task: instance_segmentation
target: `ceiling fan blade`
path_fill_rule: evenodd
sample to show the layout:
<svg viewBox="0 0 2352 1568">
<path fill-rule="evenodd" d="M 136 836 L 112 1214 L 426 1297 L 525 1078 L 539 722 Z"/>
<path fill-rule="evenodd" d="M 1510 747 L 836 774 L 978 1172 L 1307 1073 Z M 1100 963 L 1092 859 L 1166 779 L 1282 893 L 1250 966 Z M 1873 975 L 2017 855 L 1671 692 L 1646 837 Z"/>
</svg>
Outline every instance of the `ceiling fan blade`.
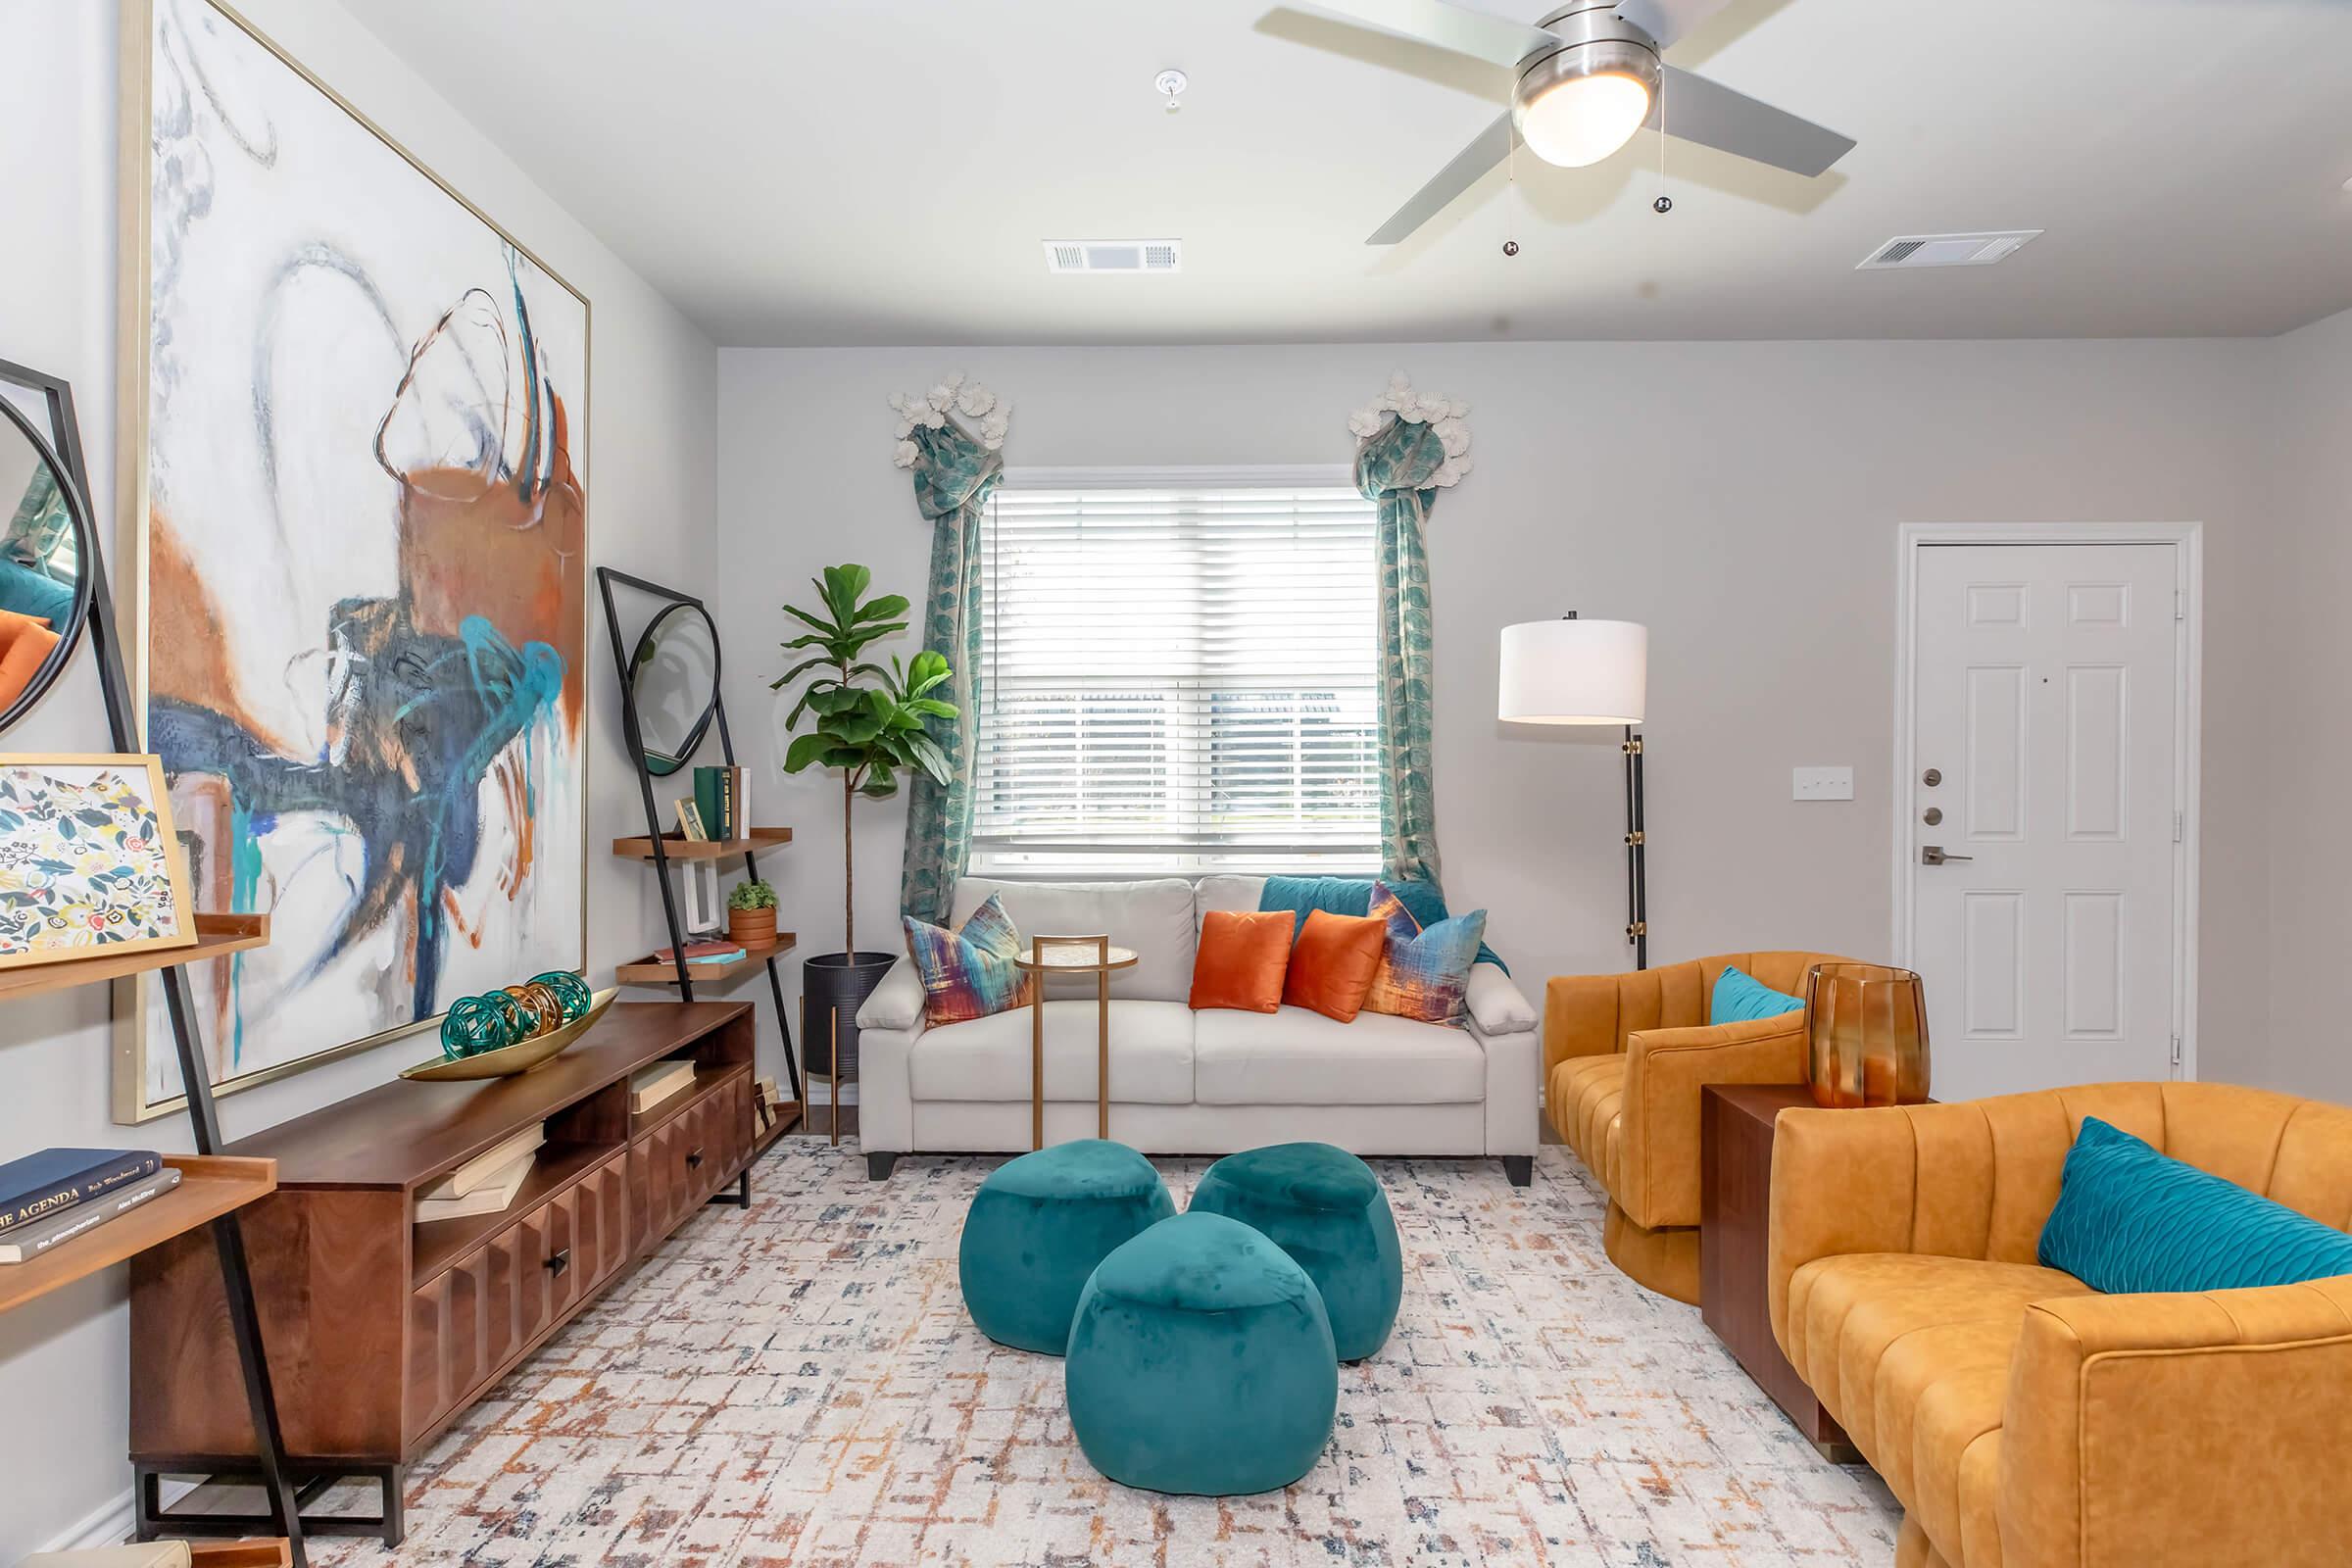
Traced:
<svg viewBox="0 0 2352 1568">
<path fill-rule="evenodd" d="M 1506 68 L 1514 68 L 1531 52 L 1558 47 L 1558 36 L 1531 25 L 1439 0 L 1303 0 L 1312 8 L 1392 33 Z"/>
<path fill-rule="evenodd" d="M 1669 47 L 1726 6 L 1730 0 L 1621 0 L 1615 11 L 1620 18 L 1649 33 L 1661 49 Z"/>
<path fill-rule="evenodd" d="M 1366 245 L 1381 246 L 1396 244 L 1418 229 L 1509 155 L 1513 131 L 1507 112 L 1483 130 L 1366 241 Z"/>
<path fill-rule="evenodd" d="M 1857 144 L 1853 139 L 1688 72 L 1666 65 L 1660 101 L 1647 121 L 1652 128 L 1662 123 L 1668 134 L 1808 176 L 1822 174 Z"/>
</svg>

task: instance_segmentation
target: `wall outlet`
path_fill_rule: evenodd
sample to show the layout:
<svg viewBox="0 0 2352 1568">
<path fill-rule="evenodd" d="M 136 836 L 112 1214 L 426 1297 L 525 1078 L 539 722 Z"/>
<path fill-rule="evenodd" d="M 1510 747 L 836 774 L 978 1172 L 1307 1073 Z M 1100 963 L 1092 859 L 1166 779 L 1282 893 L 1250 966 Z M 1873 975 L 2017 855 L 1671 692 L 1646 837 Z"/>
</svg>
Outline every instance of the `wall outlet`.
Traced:
<svg viewBox="0 0 2352 1568">
<path fill-rule="evenodd" d="M 1845 766 L 1800 766 L 1792 769 L 1792 799 L 1796 801 L 1849 801 L 1853 799 L 1852 768 Z"/>
</svg>

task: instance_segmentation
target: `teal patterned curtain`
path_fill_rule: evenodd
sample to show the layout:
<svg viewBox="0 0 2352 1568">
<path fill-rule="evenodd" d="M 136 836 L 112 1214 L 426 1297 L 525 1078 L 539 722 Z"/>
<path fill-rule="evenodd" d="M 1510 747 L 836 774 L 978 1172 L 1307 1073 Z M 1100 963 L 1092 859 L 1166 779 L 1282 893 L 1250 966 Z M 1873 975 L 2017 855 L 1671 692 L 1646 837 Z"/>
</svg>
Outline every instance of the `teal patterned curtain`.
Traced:
<svg viewBox="0 0 2352 1568">
<path fill-rule="evenodd" d="M 1414 393 L 1400 372 L 1380 401 L 1351 416 L 1350 427 L 1360 439 L 1354 475 L 1360 494 L 1378 505 L 1380 710 L 1379 716 L 1380 773 L 1384 876 L 1442 885 L 1434 808 L 1432 640 L 1430 582 L 1424 529 L 1438 490 L 1453 485 L 1468 469 L 1467 406 Z"/>
<path fill-rule="evenodd" d="M 959 719 L 927 719 L 927 728 L 951 760 L 952 782 L 942 787 L 917 771 L 912 780 L 902 870 L 902 910 L 931 924 L 946 923 L 956 883 L 967 862 L 973 816 L 976 759 L 974 731 L 983 695 L 981 677 L 982 622 L 979 544 L 983 510 L 1003 475 L 1002 446 L 1010 411 L 984 389 L 959 377 L 934 387 L 922 398 L 892 399 L 903 419 L 896 465 L 911 470 L 917 509 L 934 529 L 920 646 L 944 653 L 954 672 L 946 698 L 957 707 Z M 951 416 L 959 414 L 976 422 L 977 436 Z"/>
</svg>

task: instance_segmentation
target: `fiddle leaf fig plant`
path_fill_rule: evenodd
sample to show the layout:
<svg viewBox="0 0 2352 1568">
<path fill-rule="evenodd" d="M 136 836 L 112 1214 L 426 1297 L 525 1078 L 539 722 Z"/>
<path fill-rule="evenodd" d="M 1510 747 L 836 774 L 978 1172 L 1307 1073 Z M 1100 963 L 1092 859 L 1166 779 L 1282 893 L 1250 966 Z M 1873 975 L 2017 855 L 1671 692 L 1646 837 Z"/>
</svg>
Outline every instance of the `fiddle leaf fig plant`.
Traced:
<svg viewBox="0 0 2352 1568">
<path fill-rule="evenodd" d="M 844 794 L 845 950 L 855 955 L 853 806 L 858 796 L 879 801 L 897 795 L 903 776 L 918 771 L 944 786 L 952 771 L 945 752 L 923 726 L 926 718 L 956 719 L 957 709 L 933 693 L 951 679 L 952 669 L 943 654 L 925 649 L 906 662 L 892 655 L 887 668 L 865 657 L 870 644 L 907 629 L 908 600 L 888 594 L 861 602 L 872 576 L 863 564 L 827 566 L 813 583 L 819 596 L 819 611 L 787 605 L 784 612 L 808 628 L 782 647 L 808 656 L 770 684 L 775 691 L 808 680 L 786 720 L 787 731 L 798 731 L 787 752 L 783 769 L 795 775 L 816 765 L 841 771 Z"/>
</svg>

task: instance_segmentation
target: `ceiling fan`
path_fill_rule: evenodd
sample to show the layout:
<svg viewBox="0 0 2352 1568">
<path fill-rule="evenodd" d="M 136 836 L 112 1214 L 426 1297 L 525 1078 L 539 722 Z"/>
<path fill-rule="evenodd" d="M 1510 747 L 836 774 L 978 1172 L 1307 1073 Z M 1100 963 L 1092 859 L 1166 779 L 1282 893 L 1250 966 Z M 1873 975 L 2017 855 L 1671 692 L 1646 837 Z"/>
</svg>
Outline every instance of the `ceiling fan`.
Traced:
<svg viewBox="0 0 2352 1568">
<path fill-rule="evenodd" d="M 1613 154 L 1645 125 L 1657 124 L 1663 99 L 1668 134 L 1808 176 L 1821 174 L 1857 144 L 1852 139 L 1662 62 L 1660 55 L 1730 0 L 1568 0 L 1532 26 L 1443 0 L 1305 0 L 1315 8 L 1388 32 L 1512 70 L 1509 111 L 1485 129 L 1366 241 L 1372 245 L 1394 245 L 1409 235 L 1509 155 L 1514 131 L 1539 158 L 1561 167 L 1586 167 Z"/>
</svg>

